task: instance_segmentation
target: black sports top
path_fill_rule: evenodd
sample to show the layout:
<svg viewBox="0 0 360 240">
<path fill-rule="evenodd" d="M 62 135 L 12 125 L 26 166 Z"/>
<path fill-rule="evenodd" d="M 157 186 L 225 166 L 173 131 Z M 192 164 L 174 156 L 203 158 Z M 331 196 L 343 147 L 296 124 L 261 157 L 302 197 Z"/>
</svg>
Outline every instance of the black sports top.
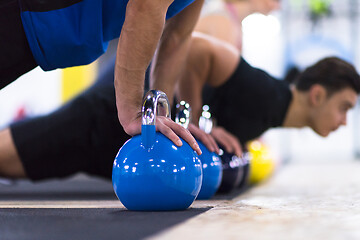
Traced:
<svg viewBox="0 0 360 240">
<path fill-rule="evenodd" d="M 219 87 L 215 88 L 206 85 L 203 91 L 203 103 L 209 105 L 210 110 L 218 125 L 223 127 L 236 136 L 243 144 L 250 140 L 258 137 L 269 128 L 281 126 L 285 118 L 292 96 L 288 82 L 278 80 L 272 77 L 263 71 L 250 66 L 242 57 L 237 68 L 228 81 Z"/>
</svg>

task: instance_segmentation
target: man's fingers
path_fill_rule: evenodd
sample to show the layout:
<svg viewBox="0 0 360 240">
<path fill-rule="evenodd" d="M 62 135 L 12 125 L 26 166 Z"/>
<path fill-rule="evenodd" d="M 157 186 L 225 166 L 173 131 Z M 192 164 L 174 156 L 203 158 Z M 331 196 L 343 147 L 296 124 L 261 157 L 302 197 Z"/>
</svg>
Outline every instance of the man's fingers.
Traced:
<svg viewBox="0 0 360 240">
<path fill-rule="evenodd" d="M 177 136 L 179 136 L 189 144 L 198 155 L 201 155 L 201 151 L 198 144 L 195 139 L 187 129 L 176 123 L 170 119 L 165 117 L 158 117 L 157 119 L 157 123 L 156 125 L 158 130 L 162 133 L 172 141 L 178 146 L 181 146 L 182 144 L 180 138 Z M 177 144 L 181 143 L 180 145 Z"/>
<path fill-rule="evenodd" d="M 201 155 L 201 151 L 198 144 L 195 139 L 188 130 L 173 121 L 169 118 L 160 116 L 157 117 L 156 126 L 157 130 L 159 131 L 172 141 L 174 144 L 180 147 L 183 143 L 179 137 L 180 137 L 188 143 L 198 155 Z M 136 119 L 136 120 L 125 126 L 124 127 L 124 131 L 125 129 L 126 133 L 133 136 L 141 132 L 141 123 L 140 119 Z"/>
<path fill-rule="evenodd" d="M 236 140 L 238 139 L 230 135 L 228 136 L 231 140 L 232 145 L 233 144 L 232 146 L 234 150 L 234 153 L 239 157 L 241 157 L 243 152 L 242 149 L 242 148 L 238 140 Z"/>
<path fill-rule="evenodd" d="M 182 146 L 182 141 L 180 139 L 174 132 L 171 128 L 164 124 L 157 124 L 156 126 L 158 131 L 159 131 L 167 137 L 174 143 L 178 146 Z"/>
<path fill-rule="evenodd" d="M 218 145 L 213 137 L 209 134 L 207 134 L 207 138 L 209 142 L 209 144 L 210 144 L 212 145 L 214 150 L 212 151 L 214 152 L 218 154 L 219 154 L 220 149 L 219 149 Z"/>
<path fill-rule="evenodd" d="M 224 129 L 220 127 L 215 127 L 217 128 L 213 128 L 212 134 L 217 141 L 224 147 L 227 152 L 232 153 L 240 157 L 242 156 L 242 148 L 240 143 L 236 137 Z"/>
<path fill-rule="evenodd" d="M 227 137 L 223 135 L 222 135 L 218 137 L 217 140 L 220 144 L 221 145 L 225 148 L 226 151 L 230 153 L 233 153 L 233 148 L 231 142 L 232 141 L 229 141 Z"/>
<path fill-rule="evenodd" d="M 191 133 L 206 146 L 209 151 L 218 153 L 219 151 L 218 145 L 217 144 L 213 137 L 211 135 L 207 134 L 203 131 L 197 127 L 193 124 L 189 124 L 189 126 L 188 128 Z"/>
</svg>

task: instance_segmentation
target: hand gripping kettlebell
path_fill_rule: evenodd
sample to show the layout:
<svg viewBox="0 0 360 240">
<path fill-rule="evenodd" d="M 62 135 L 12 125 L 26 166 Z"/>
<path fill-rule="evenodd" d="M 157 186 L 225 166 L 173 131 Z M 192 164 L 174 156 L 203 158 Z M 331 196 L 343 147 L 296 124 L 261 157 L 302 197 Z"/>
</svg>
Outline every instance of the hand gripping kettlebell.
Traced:
<svg viewBox="0 0 360 240">
<path fill-rule="evenodd" d="M 118 152 L 113 164 L 112 181 L 114 190 L 118 198 L 127 209 L 139 211 L 156 211 L 179 210 L 188 208 L 193 202 L 197 196 L 201 188 L 202 176 L 201 162 L 188 143 L 181 139 L 183 144 L 180 148 L 162 134 L 156 131 L 155 125 L 158 105 L 165 106 L 166 117 L 170 115 L 169 104 L 166 94 L 160 91 L 152 90 L 145 95 L 142 110 L 142 128 L 141 135 L 134 136 L 125 143 Z"/>
<path fill-rule="evenodd" d="M 222 177 L 222 168 L 221 161 L 219 157 L 216 153 L 209 151 L 201 141 L 197 141 L 202 153 L 199 157 L 201 161 L 201 164 L 203 173 L 203 177 L 201 189 L 197 199 L 201 200 L 210 199 L 216 192 L 220 185 Z M 175 122 L 180 123 L 183 127 L 187 128 L 190 121 L 190 115 L 191 109 L 189 104 L 182 100 L 176 107 L 176 113 Z"/>
</svg>

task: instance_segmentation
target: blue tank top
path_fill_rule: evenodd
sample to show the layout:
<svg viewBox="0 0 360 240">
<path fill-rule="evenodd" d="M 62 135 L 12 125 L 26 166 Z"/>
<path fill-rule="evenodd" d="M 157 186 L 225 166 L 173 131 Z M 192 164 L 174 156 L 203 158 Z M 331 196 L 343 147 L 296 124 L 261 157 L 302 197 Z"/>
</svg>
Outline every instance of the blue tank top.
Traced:
<svg viewBox="0 0 360 240">
<path fill-rule="evenodd" d="M 21 16 L 24 28 L 31 50 L 36 61 L 42 69 L 46 71 L 55 69 L 88 64 L 95 60 L 106 51 L 109 41 L 120 36 L 120 33 L 124 22 L 126 7 L 129 0 L 20 0 L 21 8 Z M 167 12 L 166 19 L 173 17 L 187 6 L 195 0 L 174 0 Z"/>
</svg>

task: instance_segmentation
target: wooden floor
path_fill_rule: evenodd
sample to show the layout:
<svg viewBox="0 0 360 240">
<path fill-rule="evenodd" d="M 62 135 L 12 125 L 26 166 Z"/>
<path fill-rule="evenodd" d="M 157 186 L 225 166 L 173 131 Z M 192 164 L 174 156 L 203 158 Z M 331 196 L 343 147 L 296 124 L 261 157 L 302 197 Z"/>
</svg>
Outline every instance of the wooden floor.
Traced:
<svg viewBox="0 0 360 240">
<path fill-rule="evenodd" d="M 155 232 L 150 231 L 139 238 L 152 239 L 260 239 L 328 239 L 360 239 L 360 162 L 354 162 L 339 164 L 318 165 L 314 164 L 292 164 L 285 166 L 268 181 L 245 192 L 233 198 L 219 197 L 209 201 L 195 201 L 189 210 L 180 212 L 172 212 L 171 215 L 174 219 L 187 213 L 193 213 L 173 224 L 161 227 Z M 15 211 L 15 209 L 60 209 L 101 209 L 117 209 L 124 213 L 128 212 L 117 199 L 88 199 L 75 200 L 71 199 L 49 200 L 41 198 L 37 200 L 29 199 L 1 200 L 2 189 L 0 185 L 0 222 L 2 222 L 1 211 Z M 156 214 L 150 216 L 143 224 L 151 224 Z M 142 231 L 141 223 L 135 226 Z M 97 216 L 104 213 L 96 212 Z M 71 232 L 66 235 L 71 238 Z"/>
<path fill-rule="evenodd" d="M 260 186 L 251 189 L 247 192 L 230 201 L 213 202 L 214 208 L 150 239 L 272 239 L 277 240 L 282 239 L 286 240 L 293 239 L 317 239 L 360 239 L 360 162 L 344 164 L 318 165 L 288 165 L 275 175 L 271 180 Z M 195 203 L 192 207 L 197 207 L 203 203 Z"/>
</svg>

